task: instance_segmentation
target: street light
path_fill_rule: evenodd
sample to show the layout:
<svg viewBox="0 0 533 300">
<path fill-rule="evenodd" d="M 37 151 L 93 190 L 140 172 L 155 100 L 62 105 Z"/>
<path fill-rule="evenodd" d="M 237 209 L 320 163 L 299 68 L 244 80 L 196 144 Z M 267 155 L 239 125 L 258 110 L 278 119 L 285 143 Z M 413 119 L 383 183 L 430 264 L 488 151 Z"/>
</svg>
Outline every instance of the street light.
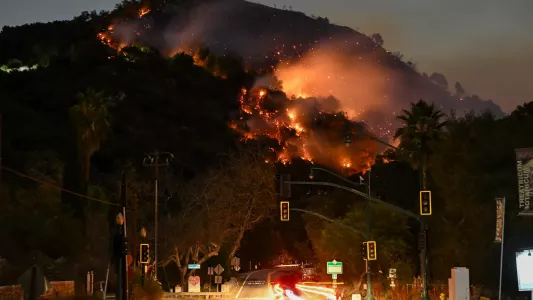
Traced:
<svg viewBox="0 0 533 300">
<path fill-rule="evenodd" d="M 155 167 L 154 192 L 154 256 L 154 278 L 157 279 L 158 248 L 158 214 L 159 185 L 159 168 L 169 166 L 171 161 L 173 161 L 175 158 L 173 154 L 169 152 L 165 152 L 155 151 L 155 152 L 146 154 L 142 164 L 146 167 Z M 163 156 L 165 157 L 163 160 Z"/>
<path fill-rule="evenodd" d="M 423 240 L 423 243 L 421 243 L 421 261 L 421 270 L 423 277 L 423 291 L 422 300 L 429 300 L 427 281 L 428 256 L 427 253 L 427 227 L 425 223 L 419 218 L 417 218 L 421 225 L 421 229 L 420 236 Z M 369 134 L 362 131 L 359 131 L 354 134 L 363 135 L 380 143 L 395 150 L 405 152 L 415 152 L 396 147 L 374 136 Z M 419 144 L 420 148 L 419 163 L 418 167 L 420 184 L 419 191 L 422 191 L 424 188 L 424 173 L 422 170 L 423 166 L 422 151 L 421 144 Z M 345 143 L 347 147 L 351 144 L 351 133 L 345 137 Z"/>
</svg>

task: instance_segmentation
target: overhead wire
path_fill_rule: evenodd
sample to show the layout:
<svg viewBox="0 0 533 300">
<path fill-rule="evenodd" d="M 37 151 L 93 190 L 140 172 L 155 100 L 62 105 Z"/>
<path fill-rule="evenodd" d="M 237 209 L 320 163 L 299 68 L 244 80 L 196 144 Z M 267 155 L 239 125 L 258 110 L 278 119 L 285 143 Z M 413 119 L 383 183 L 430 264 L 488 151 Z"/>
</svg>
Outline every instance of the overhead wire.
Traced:
<svg viewBox="0 0 533 300">
<path fill-rule="evenodd" d="M 111 202 L 95 198 L 88 196 L 72 191 L 68 190 L 64 188 L 54 184 L 31 176 L 3 166 L 2 165 L 2 170 L 7 171 L 18 176 L 44 185 L 49 186 L 69 194 L 73 195 L 93 201 L 115 206 L 119 207 L 120 205 L 116 203 Z"/>
</svg>

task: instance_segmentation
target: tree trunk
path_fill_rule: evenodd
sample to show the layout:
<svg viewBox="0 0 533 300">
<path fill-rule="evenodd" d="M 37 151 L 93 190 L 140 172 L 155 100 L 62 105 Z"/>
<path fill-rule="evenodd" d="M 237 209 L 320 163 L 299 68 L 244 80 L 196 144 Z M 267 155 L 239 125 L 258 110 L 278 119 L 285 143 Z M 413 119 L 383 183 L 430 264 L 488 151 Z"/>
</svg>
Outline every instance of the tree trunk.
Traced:
<svg viewBox="0 0 533 300">
<path fill-rule="evenodd" d="M 244 228 L 241 228 L 237 237 L 235 241 L 232 249 L 228 257 L 228 265 L 230 265 L 231 267 L 231 262 L 234 257 L 235 257 L 236 253 L 240 247 L 245 232 Z"/>
</svg>

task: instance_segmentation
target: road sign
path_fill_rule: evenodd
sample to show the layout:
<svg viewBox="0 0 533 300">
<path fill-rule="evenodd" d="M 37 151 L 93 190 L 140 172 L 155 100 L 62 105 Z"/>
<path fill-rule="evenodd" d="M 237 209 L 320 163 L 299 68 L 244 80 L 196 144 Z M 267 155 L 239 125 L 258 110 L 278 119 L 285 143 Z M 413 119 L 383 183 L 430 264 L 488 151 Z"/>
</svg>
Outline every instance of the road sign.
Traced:
<svg viewBox="0 0 533 300">
<path fill-rule="evenodd" d="M 215 276 L 215 283 L 217 284 L 221 284 L 222 282 L 222 276 Z"/>
<path fill-rule="evenodd" d="M 224 268 L 219 264 L 214 268 L 214 272 L 218 275 L 220 275 L 224 270 Z"/>
<path fill-rule="evenodd" d="M 231 266 L 240 266 L 240 258 L 236 257 L 234 257 L 231 261 Z"/>
<path fill-rule="evenodd" d="M 342 274 L 343 272 L 343 267 L 342 262 L 339 262 L 335 260 L 334 260 L 330 262 L 327 262 L 327 274 Z"/>
<path fill-rule="evenodd" d="M 199 292 L 201 291 L 200 284 L 200 277 L 198 276 L 189 276 L 188 281 L 188 292 Z"/>
<path fill-rule="evenodd" d="M 208 275 L 213 275 L 214 273 L 214 268 L 209 266 L 208 269 Z"/>
<path fill-rule="evenodd" d="M 332 274 L 332 280 L 337 280 L 337 274 Z"/>
<path fill-rule="evenodd" d="M 396 278 L 396 269 L 391 268 L 390 270 L 389 268 L 389 278 L 393 279 Z"/>
<path fill-rule="evenodd" d="M 200 269 L 200 264 L 188 264 L 188 269 Z"/>
<path fill-rule="evenodd" d="M 237 265 L 237 266 L 234 267 L 235 271 L 238 271 L 236 272 L 240 271 L 241 267 Z"/>
</svg>

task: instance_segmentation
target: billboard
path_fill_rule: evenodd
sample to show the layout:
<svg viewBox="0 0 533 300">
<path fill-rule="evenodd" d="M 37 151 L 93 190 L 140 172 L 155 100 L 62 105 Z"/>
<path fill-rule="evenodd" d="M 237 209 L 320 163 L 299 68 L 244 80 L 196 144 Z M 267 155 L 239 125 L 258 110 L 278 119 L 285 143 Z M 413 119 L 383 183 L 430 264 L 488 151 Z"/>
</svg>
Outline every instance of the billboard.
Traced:
<svg viewBox="0 0 533 300">
<path fill-rule="evenodd" d="M 516 156 L 517 172 L 519 207 L 520 210 L 519 215 L 533 215 L 533 211 L 531 205 L 531 197 L 533 193 L 533 148 L 523 148 L 521 149 L 515 149 Z"/>
<path fill-rule="evenodd" d="M 517 269 L 518 287 L 519 291 L 533 291 L 533 249 L 529 249 L 527 250 L 522 250 L 516 253 L 516 263 Z"/>
</svg>

